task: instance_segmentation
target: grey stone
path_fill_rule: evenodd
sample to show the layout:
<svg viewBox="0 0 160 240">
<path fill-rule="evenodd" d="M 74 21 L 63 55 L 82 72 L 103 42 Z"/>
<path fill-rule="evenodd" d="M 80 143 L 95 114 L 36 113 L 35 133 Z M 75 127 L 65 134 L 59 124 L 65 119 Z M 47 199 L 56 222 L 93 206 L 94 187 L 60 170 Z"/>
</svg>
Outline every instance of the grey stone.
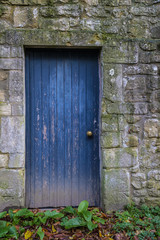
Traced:
<svg viewBox="0 0 160 240">
<path fill-rule="evenodd" d="M 0 61 L 0 69 L 9 70 L 21 70 L 23 66 L 22 61 L 22 59 L 14 58 L 16 59 L 12 58 L 7 58 L 9 59 L 5 58 L 1 58 Z"/>
<path fill-rule="evenodd" d="M 152 170 L 148 172 L 148 179 L 153 179 L 157 181 L 160 181 L 160 170 Z"/>
<path fill-rule="evenodd" d="M 145 75 L 157 75 L 158 71 L 158 67 L 156 65 L 150 64 L 152 65 L 146 64 L 138 64 L 140 65 L 129 66 L 125 66 L 124 69 L 123 73 L 129 75 L 136 75 L 140 74 Z"/>
<path fill-rule="evenodd" d="M 10 47 L 9 46 L 1 45 L 0 46 L 0 57 L 10 57 Z"/>
<path fill-rule="evenodd" d="M 24 168 L 24 154 L 10 154 L 8 166 L 10 168 Z"/>
<path fill-rule="evenodd" d="M 107 149 L 103 150 L 103 167 L 108 168 L 127 168 L 132 167 L 138 164 L 138 153 L 137 149 L 131 148 L 124 148 L 118 149 L 114 148 L 112 149 Z"/>
<path fill-rule="evenodd" d="M 130 42 L 112 41 L 113 42 L 107 45 L 104 45 L 104 52 L 105 56 L 103 60 L 106 63 L 137 63 L 138 61 L 138 47 L 136 43 Z"/>
<path fill-rule="evenodd" d="M 23 77 L 22 72 L 18 71 L 10 71 L 9 78 L 9 89 L 10 101 L 13 102 L 22 102 L 23 100 Z"/>
<path fill-rule="evenodd" d="M 151 34 L 152 38 L 156 39 L 160 39 L 160 26 L 158 26 L 151 29 Z"/>
<path fill-rule="evenodd" d="M 120 134 L 115 132 L 112 133 L 110 132 L 106 133 L 104 133 L 101 138 L 101 146 L 104 148 L 110 148 L 119 147 L 120 145 Z"/>
<path fill-rule="evenodd" d="M 0 115 L 2 116 L 6 116 L 11 115 L 11 105 L 9 104 L 4 103 L 0 103 Z"/>
<path fill-rule="evenodd" d="M 123 85 L 125 88 L 125 90 L 146 90 L 146 76 L 126 76 L 128 77 L 124 77 L 123 80 Z"/>
<path fill-rule="evenodd" d="M 28 27 L 33 28 L 38 26 L 38 9 L 37 7 L 33 8 L 29 7 L 31 8 L 25 7 L 16 7 L 14 10 L 14 27 L 20 27 L 18 28 Z"/>
<path fill-rule="evenodd" d="M 24 182 L 23 178 L 22 173 L 16 170 L 5 170 L 1 169 L 0 172 L 0 209 L 3 209 L 7 206 L 15 206 L 15 202 L 18 207 L 20 204 L 19 199 L 23 196 Z M 10 199 L 11 203 L 12 204 L 8 204 L 6 200 L 6 198 Z"/>
<path fill-rule="evenodd" d="M 107 98 L 109 100 L 114 101 L 112 102 L 118 101 L 122 101 L 122 66 L 118 64 L 117 65 L 113 64 L 104 64 L 103 71 L 103 77 L 104 81 L 103 86 L 103 96 Z"/>
<path fill-rule="evenodd" d="M 0 168 L 3 168 L 7 167 L 8 161 L 8 155 L 6 154 L 0 154 Z"/>
<path fill-rule="evenodd" d="M 160 121 L 157 119 L 149 119 L 145 121 L 144 126 L 145 136 L 148 137 L 154 138 L 155 137 L 160 137 Z"/>
<path fill-rule="evenodd" d="M 22 51 L 22 47 L 13 47 L 15 46 L 11 47 L 11 57 L 22 57 L 23 56 Z"/>
<path fill-rule="evenodd" d="M 12 104 L 12 116 L 22 116 L 23 114 L 23 106 L 20 104 Z"/>
<path fill-rule="evenodd" d="M 24 153 L 24 141 L 25 143 L 24 133 L 25 129 L 24 124 L 24 117 L 2 117 L 1 120 L 1 140 L 0 151 L 3 153 Z"/>
<path fill-rule="evenodd" d="M 123 207 L 129 203 L 130 187 L 130 178 L 129 174 L 126 170 L 118 169 L 116 170 L 103 170 L 104 182 L 104 196 L 103 198 L 105 211 L 111 210 L 119 210 L 125 208 Z"/>
<path fill-rule="evenodd" d="M 137 189 L 139 190 L 134 190 L 133 193 L 134 196 L 137 197 L 142 197 L 147 196 L 147 190 L 145 189 Z"/>
<path fill-rule="evenodd" d="M 157 46 L 157 44 L 152 42 L 143 42 L 141 43 L 140 44 L 140 48 L 146 51 L 151 51 L 156 50 Z"/>
<path fill-rule="evenodd" d="M 106 116 L 106 117 L 102 119 L 102 132 L 106 132 L 107 130 L 107 132 L 118 131 L 118 120 L 116 115 L 110 115 Z"/>
</svg>

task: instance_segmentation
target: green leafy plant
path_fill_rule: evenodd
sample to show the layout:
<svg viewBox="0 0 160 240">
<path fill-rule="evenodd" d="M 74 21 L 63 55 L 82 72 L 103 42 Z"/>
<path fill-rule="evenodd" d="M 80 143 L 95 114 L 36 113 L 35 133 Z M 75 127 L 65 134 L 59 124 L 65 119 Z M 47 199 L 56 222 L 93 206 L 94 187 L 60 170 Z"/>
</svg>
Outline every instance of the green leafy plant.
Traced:
<svg viewBox="0 0 160 240">
<path fill-rule="evenodd" d="M 134 236 L 137 236 L 139 240 L 143 240 L 148 238 L 153 239 L 157 239 L 158 236 L 160 236 L 160 208 L 158 207 L 149 207 L 145 205 L 143 205 L 139 208 L 138 208 L 133 204 L 126 206 L 126 211 L 121 212 L 117 212 L 116 215 L 118 219 L 117 223 L 115 224 L 114 229 L 115 231 L 120 232 L 125 231 L 129 237 L 131 237 L 132 240 Z"/>
<path fill-rule="evenodd" d="M 79 205 L 77 211 L 71 207 L 66 207 L 63 211 L 63 212 L 67 212 L 73 214 L 74 214 L 75 217 L 71 219 L 62 219 L 61 226 L 63 226 L 66 228 L 64 229 L 69 229 L 77 227 L 86 227 L 91 231 L 96 228 L 97 228 L 97 223 L 101 222 L 103 225 L 105 222 L 106 221 L 96 216 L 94 216 L 94 212 L 88 210 L 89 203 L 87 202 L 89 201 L 83 200 Z"/>
</svg>

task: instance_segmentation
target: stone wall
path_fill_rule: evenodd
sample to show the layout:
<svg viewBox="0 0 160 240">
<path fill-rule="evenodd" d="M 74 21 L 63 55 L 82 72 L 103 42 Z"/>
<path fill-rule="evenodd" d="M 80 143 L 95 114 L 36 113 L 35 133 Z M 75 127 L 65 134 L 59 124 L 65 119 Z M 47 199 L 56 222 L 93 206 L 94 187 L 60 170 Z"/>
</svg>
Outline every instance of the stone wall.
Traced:
<svg viewBox="0 0 160 240">
<path fill-rule="evenodd" d="M 24 169 L 25 155 L 25 135 L 24 62 L 24 50 L 25 46 L 79 47 L 100 47 L 101 57 L 100 61 L 102 90 L 101 125 L 101 192 L 102 206 L 107 210 L 120 209 L 132 200 L 138 204 L 160 204 L 160 17 L 160 0 L 0 0 L 0 7 L 0 134 L 1 138 L 0 147 L 0 210 L 7 207 L 16 206 L 20 207 L 25 205 Z"/>
</svg>

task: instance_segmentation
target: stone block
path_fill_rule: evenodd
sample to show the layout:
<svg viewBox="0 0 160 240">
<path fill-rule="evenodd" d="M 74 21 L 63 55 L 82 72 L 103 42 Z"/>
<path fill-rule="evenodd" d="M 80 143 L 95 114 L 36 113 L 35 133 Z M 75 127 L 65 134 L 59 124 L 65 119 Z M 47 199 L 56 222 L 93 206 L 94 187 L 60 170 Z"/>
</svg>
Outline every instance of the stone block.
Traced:
<svg viewBox="0 0 160 240">
<path fill-rule="evenodd" d="M 138 75 L 139 76 L 128 76 L 123 78 L 123 85 L 126 91 L 127 90 L 146 90 L 146 81 L 147 77 L 146 76 L 142 76 Z"/>
<path fill-rule="evenodd" d="M 131 183 L 134 188 L 134 189 L 139 190 L 137 189 L 141 189 L 145 186 L 143 185 L 146 184 L 146 175 L 143 173 L 134 173 L 133 175 L 132 173 L 131 181 L 132 179 Z"/>
<path fill-rule="evenodd" d="M 130 6 L 131 4 L 131 0 L 119 0 L 119 5 L 122 6 Z"/>
<path fill-rule="evenodd" d="M 103 150 L 103 167 L 106 168 L 127 168 L 132 167 L 138 164 L 138 154 L 137 149 L 131 148 L 116 148 L 114 149 L 107 149 Z"/>
<path fill-rule="evenodd" d="M 24 184 L 23 177 L 20 171 L 14 170 L 7 170 L 1 169 L 0 172 L 0 209 L 2 210 L 6 208 L 4 207 L 15 207 L 20 206 L 20 199 L 23 195 L 24 188 Z"/>
<path fill-rule="evenodd" d="M 106 117 L 102 119 L 102 132 L 111 132 L 118 131 L 118 120 L 116 115 L 109 115 L 109 113 L 107 117 L 106 115 Z"/>
<path fill-rule="evenodd" d="M 154 39 L 160 39 L 160 26 L 156 26 L 158 27 L 153 27 L 151 30 L 151 37 Z"/>
<path fill-rule="evenodd" d="M 147 197 L 146 199 L 145 197 L 145 203 L 150 206 L 159 206 L 160 204 L 160 198 L 151 197 Z"/>
<path fill-rule="evenodd" d="M 160 181 L 160 170 L 152 170 L 148 172 L 148 179 L 153 179 L 157 181 Z"/>
<path fill-rule="evenodd" d="M 152 42 L 140 42 L 140 44 L 139 45 L 142 50 L 147 51 L 153 51 L 157 49 L 157 44 Z"/>
<path fill-rule="evenodd" d="M 22 51 L 22 47 L 11 47 L 11 57 L 22 57 L 23 55 Z"/>
<path fill-rule="evenodd" d="M 8 163 L 8 155 L 6 154 L 0 154 L 0 168 L 4 168 L 7 167 Z"/>
<path fill-rule="evenodd" d="M 158 76 L 150 76 L 150 77 L 146 79 L 146 83 L 147 89 L 153 91 L 151 90 L 155 90 L 160 89 L 160 77 Z"/>
<path fill-rule="evenodd" d="M 160 54 L 159 53 L 155 53 L 151 55 L 150 60 L 151 63 L 160 63 Z"/>
<path fill-rule="evenodd" d="M 142 50 L 139 54 L 139 63 L 150 63 L 151 61 L 151 54 L 152 56 L 151 52 L 142 52 Z"/>
<path fill-rule="evenodd" d="M 139 74 L 142 75 L 140 74 L 145 75 L 157 75 L 158 73 L 158 67 L 156 65 L 150 64 L 141 64 L 137 65 L 129 66 L 124 66 L 124 71 L 122 72 L 126 75 L 137 75 Z"/>
<path fill-rule="evenodd" d="M 145 189 L 138 189 L 133 191 L 133 195 L 136 197 L 143 197 L 147 196 L 147 190 Z"/>
<path fill-rule="evenodd" d="M 1 58 L 5 57 L 3 58 L 7 57 L 5 58 L 10 57 L 10 47 L 9 46 L 1 45 L 0 46 L 0 56 Z"/>
<path fill-rule="evenodd" d="M 68 18 L 54 18 L 50 19 L 45 19 L 40 21 L 39 26 L 41 28 L 48 30 L 58 30 L 65 31 L 69 30 L 70 26 L 70 22 Z"/>
<path fill-rule="evenodd" d="M 131 42 L 113 41 L 109 43 L 104 45 L 103 54 L 103 59 L 104 63 L 137 63 L 138 61 L 138 47 L 137 43 Z"/>
<path fill-rule="evenodd" d="M 2 116 L 6 116 L 11 115 L 11 105 L 6 103 L 0 103 L 0 115 Z"/>
<path fill-rule="evenodd" d="M 14 58 L 9 59 L 11 58 L 6 59 L 8 58 L 1 58 L 0 61 L 0 69 L 9 70 L 21 70 L 23 66 L 23 64 L 22 59 Z"/>
<path fill-rule="evenodd" d="M 129 136 L 125 137 L 124 142 L 125 140 L 125 144 L 129 147 L 138 147 L 139 143 L 138 137 L 134 135 L 127 135 Z"/>
<path fill-rule="evenodd" d="M 151 93 L 148 93 L 146 90 L 146 92 L 143 90 L 135 89 L 137 90 L 126 90 L 124 93 L 124 98 L 125 102 L 148 102 L 150 101 L 150 97 Z"/>
<path fill-rule="evenodd" d="M 109 132 L 104 134 L 103 134 L 101 138 L 101 144 L 103 148 L 110 148 L 119 147 L 120 145 L 120 133 L 112 132 L 114 133 Z"/>
<path fill-rule="evenodd" d="M 99 4 L 99 0 L 84 0 L 87 4 L 93 6 L 97 6 Z"/>
<path fill-rule="evenodd" d="M 87 19 L 89 18 L 84 19 L 86 18 L 83 19 L 80 21 L 80 25 L 83 31 L 84 30 L 97 31 L 99 32 L 101 29 L 101 21 L 98 19 L 91 18 Z"/>
<path fill-rule="evenodd" d="M 105 211 L 109 211 L 109 210 L 113 211 L 114 210 L 118 210 L 123 209 L 125 205 L 129 204 L 130 186 L 130 178 L 129 173 L 125 170 L 120 169 L 117 169 L 113 170 L 103 170 L 103 179 L 104 177 L 103 184 L 103 188 L 104 195 L 103 199 Z"/>
<path fill-rule="evenodd" d="M 23 100 L 23 76 L 22 72 L 18 71 L 10 71 L 9 78 L 9 88 L 10 102 L 22 102 Z"/>
<path fill-rule="evenodd" d="M 149 108 L 152 113 L 160 113 L 160 102 L 159 101 L 155 101 L 149 105 Z"/>
<path fill-rule="evenodd" d="M 23 28 L 28 27 L 32 28 L 36 28 L 38 25 L 38 8 L 36 7 L 32 8 L 34 7 L 16 7 L 14 11 L 14 27 Z"/>
<path fill-rule="evenodd" d="M 10 154 L 9 159 L 8 167 L 11 168 L 24 168 L 24 154 Z"/>
<path fill-rule="evenodd" d="M 131 38 L 136 38 L 145 39 L 150 38 L 150 32 L 149 28 L 150 30 L 149 22 L 143 19 L 144 18 L 139 19 L 138 17 L 133 17 L 135 18 L 131 18 L 131 20 L 129 20 L 127 24 L 128 24 L 128 30 L 129 36 L 133 37 Z"/>
<path fill-rule="evenodd" d="M 144 126 L 145 136 L 148 137 L 152 138 L 159 137 L 160 137 L 160 121 L 157 119 L 149 119 L 145 121 Z"/>
<path fill-rule="evenodd" d="M 15 116 L 22 116 L 23 114 L 23 106 L 20 104 L 12 104 L 12 115 Z"/>
<path fill-rule="evenodd" d="M 0 90 L 0 102 L 6 102 L 8 99 L 8 95 L 6 91 L 2 90 Z M 1 83 L 0 86 L 1 88 Z"/>
<path fill-rule="evenodd" d="M 24 145 L 25 141 L 24 132 L 25 134 L 24 118 L 22 117 L 2 117 L 1 120 L 1 140 L 0 151 L 3 153 L 24 153 Z"/>
<path fill-rule="evenodd" d="M 103 69 L 103 96 L 109 100 L 110 100 L 113 102 L 118 101 L 122 101 L 122 66 L 118 64 L 104 64 Z"/>
<path fill-rule="evenodd" d="M 123 104 L 115 103 L 107 103 L 107 112 L 110 114 L 114 113 L 115 114 L 131 114 L 140 115 L 147 114 L 148 111 L 148 107 L 147 103 L 128 103 L 124 104 L 123 102 Z"/>
</svg>

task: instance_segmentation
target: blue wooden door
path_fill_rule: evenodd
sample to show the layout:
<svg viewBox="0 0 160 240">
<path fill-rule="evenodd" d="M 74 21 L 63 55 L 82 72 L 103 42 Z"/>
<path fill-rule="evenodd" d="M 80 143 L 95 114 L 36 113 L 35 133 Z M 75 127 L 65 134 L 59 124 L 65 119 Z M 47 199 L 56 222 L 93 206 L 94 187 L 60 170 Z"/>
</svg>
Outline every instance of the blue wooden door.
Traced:
<svg viewBox="0 0 160 240">
<path fill-rule="evenodd" d="M 26 206 L 32 208 L 65 206 L 69 205 L 76 206 L 83 200 L 88 200 L 91 206 L 99 205 L 100 194 L 99 141 L 99 84 L 98 61 L 98 54 L 97 50 L 32 49 L 27 49 L 26 52 L 26 150 Z M 88 137 L 87 131 L 91 131 L 93 135 Z"/>
</svg>

